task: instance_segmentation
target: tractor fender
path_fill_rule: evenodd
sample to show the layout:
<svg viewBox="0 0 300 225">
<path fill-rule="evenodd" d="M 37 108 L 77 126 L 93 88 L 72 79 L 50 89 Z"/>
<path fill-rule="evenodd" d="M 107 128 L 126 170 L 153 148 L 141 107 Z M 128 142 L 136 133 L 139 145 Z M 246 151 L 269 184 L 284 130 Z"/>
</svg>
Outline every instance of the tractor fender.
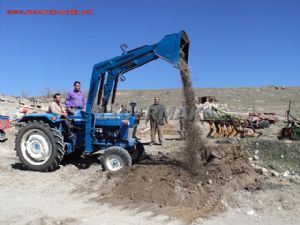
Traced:
<svg viewBox="0 0 300 225">
<path fill-rule="evenodd" d="M 53 125 L 58 124 L 63 121 L 57 114 L 49 113 L 46 113 L 42 114 L 29 114 L 22 117 L 18 122 L 19 123 L 26 123 L 32 121 L 43 121 L 45 123 Z"/>
</svg>

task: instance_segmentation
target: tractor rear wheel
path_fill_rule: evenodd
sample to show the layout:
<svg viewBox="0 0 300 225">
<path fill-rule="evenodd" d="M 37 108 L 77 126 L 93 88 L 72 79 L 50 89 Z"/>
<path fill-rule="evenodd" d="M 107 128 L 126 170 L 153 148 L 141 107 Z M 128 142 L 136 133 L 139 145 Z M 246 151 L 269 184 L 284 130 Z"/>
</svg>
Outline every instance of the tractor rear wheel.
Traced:
<svg viewBox="0 0 300 225">
<path fill-rule="evenodd" d="M 27 168 L 31 170 L 36 171 L 50 172 L 56 170 L 59 166 L 64 156 L 65 152 L 62 136 L 57 129 L 51 127 L 47 124 L 43 122 L 39 121 L 33 121 L 29 122 L 22 127 L 16 137 L 16 143 L 15 147 L 16 153 L 20 160 L 25 166 Z"/>
<path fill-rule="evenodd" d="M 120 170 L 127 166 L 131 166 L 132 164 L 132 160 L 130 155 L 128 152 L 128 151 L 121 147 L 110 147 L 104 151 L 102 159 L 103 166 L 105 170 L 113 172 Z"/>
</svg>

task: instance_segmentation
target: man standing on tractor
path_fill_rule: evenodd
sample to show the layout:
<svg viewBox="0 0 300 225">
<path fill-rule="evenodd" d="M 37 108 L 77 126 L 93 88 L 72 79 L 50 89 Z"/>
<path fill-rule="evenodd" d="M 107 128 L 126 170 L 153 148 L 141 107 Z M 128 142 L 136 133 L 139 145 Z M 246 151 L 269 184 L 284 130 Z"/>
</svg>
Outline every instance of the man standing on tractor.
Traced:
<svg viewBox="0 0 300 225">
<path fill-rule="evenodd" d="M 53 113 L 58 115 L 62 118 L 66 118 L 67 116 L 66 110 L 65 109 L 61 103 L 61 97 L 60 93 L 56 93 L 56 95 L 55 93 L 53 97 L 53 101 L 49 106 L 49 110 L 48 108 L 49 113 Z"/>
<path fill-rule="evenodd" d="M 151 145 L 155 144 L 156 134 L 156 130 L 158 134 L 159 144 L 162 145 L 163 143 L 163 139 L 162 126 L 166 123 L 168 123 L 168 117 L 166 108 L 164 105 L 160 104 L 160 100 L 159 97 L 155 97 L 154 100 L 154 104 L 150 105 L 150 106 L 147 113 L 146 122 L 146 126 L 148 123 L 150 119 L 151 133 L 151 141 L 150 145 Z"/>
<path fill-rule="evenodd" d="M 66 97 L 65 102 L 66 107 L 69 114 L 74 114 L 74 112 L 76 109 L 80 109 L 85 111 L 86 103 L 86 98 L 84 94 L 81 90 L 81 84 L 79 81 L 75 81 L 74 84 L 74 89 L 68 93 L 67 93 Z"/>
</svg>

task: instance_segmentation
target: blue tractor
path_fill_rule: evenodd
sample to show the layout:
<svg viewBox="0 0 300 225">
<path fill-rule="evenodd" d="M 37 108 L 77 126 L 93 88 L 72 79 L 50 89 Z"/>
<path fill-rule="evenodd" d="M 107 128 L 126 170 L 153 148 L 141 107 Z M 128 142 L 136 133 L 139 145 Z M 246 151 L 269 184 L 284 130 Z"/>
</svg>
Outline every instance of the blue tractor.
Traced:
<svg viewBox="0 0 300 225">
<path fill-rule="evenodd" d="M 144 154 L 144 146 L 134 136 L 133 131 L 137 127 L 136 116 L 134 110 L 135 104 L 132 104 L 132 113 L 114 113 L 110 110 L 107 110 L 108 103 L 114 104 L 117 89 L 118 81 L 124 79 L 123 75 L 127 72 L 159 58 L 163 59 L 170 63 L 178 69 L 181 59 L 188 61 L 189 39 L 186 32 L 182 31 L 178 33 L 165 36 L 159 43 L 151 45 L 145 45 L 127 52 L 126 46 L 123 45 L 123 54 L 117 57 L 95 64 L 93 68 L 87 102 L 86 111 L 78 110 L 66 120 L 62 119 L 55 114 L 48 113 L 42 114 L 29 114 L 20 119 L 18 123 L 19 130 L 17 135 L 15 148 L 17 155 L 24 166 L 30 170 L 50 172 L 58 168 L 64 158 L 69 155 L 90 155 L 97 152 L 103 153 L 101 159 L 102 165 L 106 171 L 116 171 L 139 161 Z M 98 109 L 93 111 L 93 107 Z M 94 106 L 94 101 L 97 106 Z"/>
</svg>

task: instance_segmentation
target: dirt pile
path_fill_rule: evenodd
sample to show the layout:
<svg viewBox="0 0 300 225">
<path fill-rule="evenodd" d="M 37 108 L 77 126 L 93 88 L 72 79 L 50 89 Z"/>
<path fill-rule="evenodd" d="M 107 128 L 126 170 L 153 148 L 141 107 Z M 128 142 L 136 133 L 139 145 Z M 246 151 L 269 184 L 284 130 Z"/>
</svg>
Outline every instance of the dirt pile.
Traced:
<svg viewBox="0 0 300 225">
<path fill-rule="evenodd" d="M 215 215 L 225 210 L 225 204 L 232 204 L 231 194 L 239 189 L 255 189 L 259 186 L 258 177 L 254 170 L 250 165 L 248 161 L 249 156 L 246 151 L 237 146 L 223 145 L 212 146 L 212 150 L 208 150 L 208 161 L 206 161 L 196 177 L 191 174 L 183 160 L 184 154 L 180 151 L 167 155 L 161 155 L 151 156 L 140 164 L 115 173 L 107 173 L 105 179 L 98 183 L 96 177 L 90 177 L 86 184 L 86 188 L 80 187 L 80 192 L 94 192 L 98 194 L 98 201 L 107 203 L 118 206 L 123 205 L 129 206 L 134 205 L 141 207 L 146 206 L 153 209 L 152 205 L 158 207 L 160 212 L 166 213 L 167 215 L 190 221 L 200 217 L 205 217 Z"/>
</svg>

